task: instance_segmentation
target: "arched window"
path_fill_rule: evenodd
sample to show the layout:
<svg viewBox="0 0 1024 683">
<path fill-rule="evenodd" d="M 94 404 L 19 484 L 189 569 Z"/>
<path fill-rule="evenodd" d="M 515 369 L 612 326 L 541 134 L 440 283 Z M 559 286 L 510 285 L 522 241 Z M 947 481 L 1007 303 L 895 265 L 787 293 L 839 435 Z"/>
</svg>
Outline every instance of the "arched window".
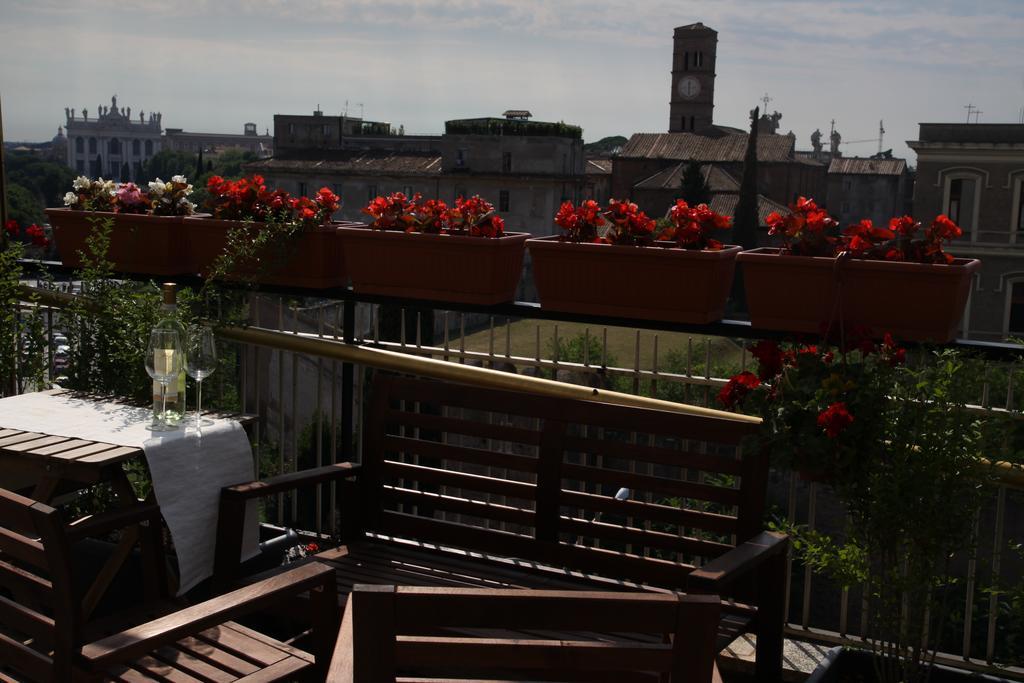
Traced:
<svg viewBox="0 0 1024 683">
<path fill-rule="evenodd" d="M 1024 275 L 1017 273 L 1013 273 L 1004 284 L 1006 297 L 1005 304 L 1003 332 L 1005 336 L 1024 337 Z"/>
<path fill-rule="evenodd" d="M 1010 226 L 1011 242 L 1024 241 L 1024 170 L 1018 170 L 1010 173 L 1008 177 L 1009 181 L 1007 185 L 1011 192 L 1011 218 Z"/>
<path fill-rule="evenodd" d="M 153 154 L 153 145 L 151 140 L 145 140 L 145 155 L 148 157 Z"/>
<path fill-rule="evenodd" d="M 80 154 L 84 154 L 84 138 L 80 137 L 76 137 L 75 142 L 75 149 L 76 153 Z"/>
<path fill-rule="evenodd" d="M 940 171 L 943 189 L 942 212 L 961 227 L 971 241 L 977 241 L 979 233 L 978 219 L 981 195 L 986 174 L 978 170 L 966 168 L 952 168 Z"/>
<path fill-rule="evenodd" d="M 685 52 L 687 53 L 684 53 L 684 63 L 683 68 L 684 72 L 689 70 L 689 52 Z"/>
<path fill-rule="evenodd" d="M 140 140 L 134 139 L 132 142 L 132 154 L 135 156 L 139 156 L 141 152 L 141 145 Z"/>
<path fill-rule="evenodd" d="M 116 138 L 111 138 L 108 144 L 108 150 L 109 154 L 114 155 L 119 155 L 121 150 L 120 149 L 120 141 Z"/>
<path fill-rule="evenodd" d="M 694 116 L 690 116 L 690 122 L 689 120 L 690 126 L 690 130 L 691 132 L 695 130 L 695 118 Z"/>
<path fill-rule="evenodd" d="M 97 142 L 96 138 L 92 137 L 89 140 L 89 154 L 97 154 Z"/>
</svg>

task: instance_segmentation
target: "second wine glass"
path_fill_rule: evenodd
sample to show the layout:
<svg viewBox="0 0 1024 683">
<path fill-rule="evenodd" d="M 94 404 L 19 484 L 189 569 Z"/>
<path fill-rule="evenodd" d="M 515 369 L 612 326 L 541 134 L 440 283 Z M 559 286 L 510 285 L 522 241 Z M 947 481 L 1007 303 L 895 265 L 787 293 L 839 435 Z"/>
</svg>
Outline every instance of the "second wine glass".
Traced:
<svg viewBox="0 0 1024 683">
<path fill-rule="evenodd" d="M 185 367 L 187 374 L 195 380 L 197 385 L 197 408 L 195 424 L 197 428 L 204 424 L 212 424 L 211 420 L 203 420 L 201 412 L 202 408 L 202 382 L 215 371 L 217 358 L 215 337 L 213 331 L 210 327 L 202 325 L 196 325 L 189 328 L 186 349 L 186 358 Z"/>
</svg>

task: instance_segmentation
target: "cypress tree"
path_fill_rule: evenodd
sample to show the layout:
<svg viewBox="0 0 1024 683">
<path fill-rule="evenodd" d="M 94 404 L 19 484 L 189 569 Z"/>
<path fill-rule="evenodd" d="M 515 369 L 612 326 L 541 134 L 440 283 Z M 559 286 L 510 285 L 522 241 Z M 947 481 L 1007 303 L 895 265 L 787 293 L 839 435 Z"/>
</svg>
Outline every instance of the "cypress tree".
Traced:
<svg viewBox="0 0 1024 683">
<path fill-rule="evenodd" d="M 744 161 L 740 191 L 733 220 L 732 242 L 746 249 L 751 249 L 757 247 L 757 232 L 759 224 L 757 194 L 757 124 L 760 109 L 756 107 L 751 113 L 751 126 Z M 742 267 L 736 269 L 731 299 L 731 308 L 733 313 L 746 313 L 746 301 Z"/>
<path fill-rule="evenodd" d="M 686 162 L 681 181 L 681 195 L 688 205 L 692 206 L 711 203 L 711 193 L 706 181 L 699 162 L 691 160 Z"/>
</svg>

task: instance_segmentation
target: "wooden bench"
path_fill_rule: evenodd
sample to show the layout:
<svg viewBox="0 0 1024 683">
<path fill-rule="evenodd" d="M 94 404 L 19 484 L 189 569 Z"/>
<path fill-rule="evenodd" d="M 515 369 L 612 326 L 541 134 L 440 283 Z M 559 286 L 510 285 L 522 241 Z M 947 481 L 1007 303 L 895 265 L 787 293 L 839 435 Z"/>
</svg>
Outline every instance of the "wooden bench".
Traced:
<svg viewBox="0 0 1024 683">
<path fill-rule="evenodd" d="M 715 666 L 715 634 L 721 606 L 716 596 L 610 592 L 471 589 L 356 585 L 350 595 L 327 680 L 333 683 L 377 683 L 412 680 L 419 682 L 468 679 L 630 681 L 709 683 L 719 680 Z M 650 633 L 650 643 L 608 637 L 567 640 L 565 632 Z"/>
<path fill-rule="evenodd" d="M 762 531 L 768 463 L 759 453 L 744 453 L 739 444 L 757 427 L 733 420 L 486 389 L 377 373 L 373 381 L 363 427 L 363 464 L 345 463 L 224 489 L 216 574 L 226 582 L 237 569 L 242 514 L 249 499 L 313 483 L 338 481 L 344 546 L 316 556 L 336 568 L 339 593 L 347 594 L 355 584 L 505 588 L 697 592 L 724 596 L 718 643 L 721 649 L 744 631 L 757 634 L 756 673 L 759 680 L 780 680 L 781 666 L 786 536 Z"/>
</svg>

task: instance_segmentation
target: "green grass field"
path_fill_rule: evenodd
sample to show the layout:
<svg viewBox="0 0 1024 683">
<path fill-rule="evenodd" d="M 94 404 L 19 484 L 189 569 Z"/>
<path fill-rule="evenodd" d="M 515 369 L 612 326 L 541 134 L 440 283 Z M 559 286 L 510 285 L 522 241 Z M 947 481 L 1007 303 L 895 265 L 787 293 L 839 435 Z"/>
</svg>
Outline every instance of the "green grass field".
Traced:
<svg viewBox="0 0 1024 683">
<path fill-rule="evenodd" d="M 710 345 L 711 367 L 740 367 L 742 346 L 726 338 L 615 327 L 607 327 L 607 353 L 617 366 L 632 368 L 639 362 L 639 369 L 652 370 L 655 357 L 655 338 L 657 342 L 658 370 L 666 370 L 666 362 L 674 350 L 685 364 L 690 345 L 694 367 L 702 371 L 706 357 L 706 344 Z M 495 324 L 493 338 L 493 350 L 496 355 L 505 355 L 508 348 L 510 355 L 533 358 L 538 354 L 538 330 L 540 357 L 551 358 L 556 330 L 559 339 L 563 342 L 588 332 L 599 344 L 603 344 L 603 328 L 581 324 L 538 320 L 520 320 L 508 326 Z M 491 335 L 488 329 L 466 335 L 465 348 L 469 351 L 486 352 L 490 349 Z M 601 357 L 590 357 L 590 364 L 600 364 Z M 459 348 L 459 339 L 451 339 L 451 348 Z"/>
</svg>

